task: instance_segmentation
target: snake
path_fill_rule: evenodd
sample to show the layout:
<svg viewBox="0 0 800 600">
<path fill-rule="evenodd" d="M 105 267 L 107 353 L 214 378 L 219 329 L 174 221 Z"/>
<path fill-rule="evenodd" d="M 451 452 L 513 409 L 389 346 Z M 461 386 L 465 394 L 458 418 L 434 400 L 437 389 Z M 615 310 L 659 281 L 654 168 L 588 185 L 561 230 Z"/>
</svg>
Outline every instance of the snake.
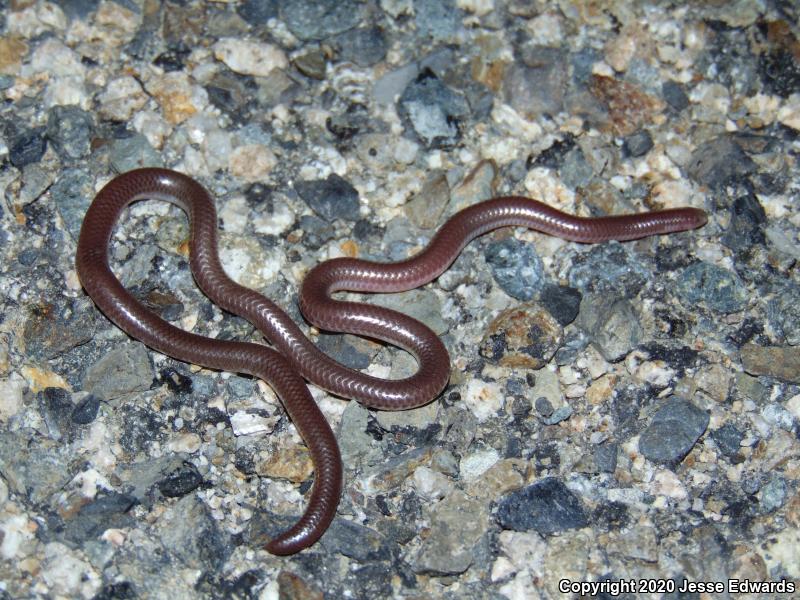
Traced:
<svg viewBox="0 0 800 600">
<path fill-rule="evenodd" d="M 140 168 L 116 176 L 97 193 L 82 222 L 76 253 L 76 269 L 83 288 L 106 317 L 129 336 L 174 359 L 211 369 L 246 374 L 262 379 L 272 387 L 309 450 L 315 477 L 305 509 L 298 521 L 264 545 L 267 552 L 288 556 L 314 544 L 325 532 L 336 514 L 343 486 L 343 467 L 336 437 L 306 385 L 306 380 L 335 395 L 358 401 L 370 409 L 403 410 L 421 406 L 436 398 L 448 384 L 451 362 L 445 344 L 426 325 L 406 315 L 387 308 L 333 298 L 336 292 L 386 293 L 410 290 L 432 281 L 444 272 L 471 240 L 497 228 L 512 226 L 524 227 L 577 243 L 624 241 L 699 228 L 708 221 L 704 210 L 688 207 L 623 215 L 586 218 L 570 215 L 538 201 L 520 196 L 503 196 L 483 201 L 458 211 L 443 224 L 421 252 L 405 260 L 388 264 L 347 257 L 330 259 L 312 268 L 302 282 L 298 302 L 305 318 L 320 329 L 364 336 L 391 344 L 411 353 L 419 364 L 416 373 L 404 379 L 382 379 L 346 367 L 318 349 L 281 307 L 260 293 L 235 282 L 224 272 L 218 253 L 218 226 L 214 201 L 202 185 L 189 176 L 164 168 Z M 144 199 L 168 201 L 185 211 L 189 221 L 189 264 L 198 287 L 221 308 L 250 321 L 270 344 L 210 338 L 175 327 L 145 306 L 124 287 L 109 266 L 109 246 L 114 229 L 127 205 Z"/>
</svg>

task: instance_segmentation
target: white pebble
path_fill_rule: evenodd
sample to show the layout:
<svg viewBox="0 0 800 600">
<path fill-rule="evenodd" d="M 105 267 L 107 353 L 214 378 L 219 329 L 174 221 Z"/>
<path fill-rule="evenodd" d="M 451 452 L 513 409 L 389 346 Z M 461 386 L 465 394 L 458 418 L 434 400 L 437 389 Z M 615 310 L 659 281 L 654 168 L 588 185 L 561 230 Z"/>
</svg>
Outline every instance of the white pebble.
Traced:
<svg viewBox="0 0 800 600">
<path fill-rule="evenodd" d="M 800 131 L 800 94 L 792 94 L 786 102 L 786 104 L 778 110 L 777 117 L 779 122 L 795 130 Z"/>
<path fill-rule="evenodd" d="M 275 68 L 284 68 L 288 67 L 288 61 L 283 51 L 274 45 L 230 38 L 224 38 L 217 42 L 213 48 L 215 57 L 223 62 L 232 70 L 238 73 L 264 77 L 270 74 Z"/>
<path fill-rule="evenodd" d="M 493 448 L 490 448 L 478 451 L 464 457 L 460 463 L 460 475 L 467 481 L 472 481 L 478 478 L 490 468 L 497 463 L 500 458 L 499 453 Z"/>
<path fill-rule="evenodd" d="M 110 80 L 105 90 L 98 98 L 100 103 L 99 110 L 100 114 L 109 119 L 121 121 L 126 121 L 130 119 L 131 115 L 146 104 L 148 98 L 138 81 L 129 75 Z"/>
<path fill-rule="evenodd" d="M 499 385 L 493 382 L 485 382 L 478 380 L 472 380 L 467 384 L 464 396 L 465 403 L 472 412 L 479 422 L 483 422 L 496 415 L 500 410 L 503 404 L 503 394 Z"/>
<path fill-rule="evenodd" d="M 412 481 L 414 488 L 419 496 L 428 501 L 437 501 L 444 497 L 449 492 L 452 487 L 452 482 L 444 475 L 429 468 L 424 466 L 420 466 L 415 470 Z"/>
</svg>

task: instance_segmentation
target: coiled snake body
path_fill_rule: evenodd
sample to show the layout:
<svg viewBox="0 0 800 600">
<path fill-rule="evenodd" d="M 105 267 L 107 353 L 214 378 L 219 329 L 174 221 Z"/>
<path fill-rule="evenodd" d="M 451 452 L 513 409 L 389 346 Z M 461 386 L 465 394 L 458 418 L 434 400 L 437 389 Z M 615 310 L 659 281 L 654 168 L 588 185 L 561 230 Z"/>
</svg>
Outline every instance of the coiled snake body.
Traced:
<svg viewBox="0 0 800 600">
<path fill-rule="evenodd" d="M 377 409 L 398 410 L 421 406 L 437 396 L 448 382 L 450 367 L 448 352 L 439 338 L 426 326 L 401 313 L 377 306 L 333 300 L 330 295 L 335 291 L 390 292 L 409 290 L 433 280 L 446 270 L 469 241 L 491 230 L 506 226 L 523 226 L 572 241 L 590 243 L 611 240 L 621 241 L 696 228 L 707 222 L 703 210 L 684 208 L 614 217 L 582 218 L 569 215 L 534 200 L 513 196 L 492 199 L 466 208 L 447 221 L 423 251 L 409 260 L 388 264 L 345 258 L 330 260 L 313 268 L 302 283 L 300 308 L 307 319 L 321 328 L 377 338 L 407 350 L 418 360 L 419 368 L 413 376 L 402 380 L 383 380 L 347 368 L 318 350 L 281 308 L 261 294 L 237 284 L 225 274 L 217 254 L 217 219 L 213 201 L 201 185 L 185 175 L 166 169 L 146 168 L 125 173 L 112 180 L 99 192 L 87 212 L 80 233 L 76 259 L 77 270 L 83 287 L 108 318 L 132 337 L 173 358 L 209 368 L 249 374 L 267 381 L 274 389 L 308 447 L 315 467 L 315 479 L 306 511 L 296 524 L 267 544 L 266 549 L 275 554 L 291 554 L 311 545 L 323 534 L 334 517 L 342 490 L 342 464 L 335 435 L 305 385 L 304 378 L 331 392 Z M 178 329 L 143 306 L 121 284 L 109 267 L 108 246 L 114 227 L 126 205 L 141 199 L 158 199 L 175 203 L 188 214 L 190 225 L 190 265 L 196 281 L 204 293 L 225 310 L 250 320 L 272 345 L 213 339 Z"/>
</svg>

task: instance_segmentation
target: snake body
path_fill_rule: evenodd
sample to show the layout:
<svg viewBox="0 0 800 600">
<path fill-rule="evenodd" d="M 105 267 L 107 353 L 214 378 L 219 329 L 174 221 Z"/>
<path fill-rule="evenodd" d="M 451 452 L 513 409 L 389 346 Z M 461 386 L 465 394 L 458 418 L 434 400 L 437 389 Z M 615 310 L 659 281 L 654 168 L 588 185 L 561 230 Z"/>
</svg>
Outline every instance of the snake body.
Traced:
<svg viewBox="0 0 800 600">
<path fill-rule="evenodd" d="M 342 465 L 336 437 L 305 385 L 304 378 L 337 395 L 356 400 L 374 409 L 399 410 L 423 405 L 437 396 L 448 382 L 450 367 L 449 354 L 441 341 L 426 325 L 393 310 L 370 305 L 334 300 L 330 295 L 336 291 L 391 292 L 410 290 L 431 281 L 445 271 L 471 239 L 502 226 L 522 226 L 577 242 L 592 243 L 613 240 L 623 241 L 701 227 L 708 219 L 702 209 L 684 208 L 630 215 L 593 218 L 574 217 L 532 199 L 514 196 L 496 198 L 465 208 L 447 221 L 421 253 L 405 261 L 387 264 L 348 258 L 330 259 L 311 270 L 301 286 L 300 308 L 308 320 L 323 329 L 376 338 L 405 349 L 418 359 L 417 373 L 403 380 L 382 380 L 348 368 L 321 352 L 281 308 L 258 292 L 235 283 L 224 272 L 217 252 L 217 218 L 213 200 L 200 184 L 188 176 L 167 169 L 145 168 L 118 175 L 97 194 L 82 223 L 75 262 L 82 286 L 107 317 L 130 336 L 173 358 L 209 368 L 254 375 L 271 384 L 309 449 L 316 474 L 306 511 L 296 524 L 268 543 L 265 549 L 277 555 L 292 554 L 313 544 L 325 531 L 335 515 L 342 489 Z M 257 327 L 272 346 L 204 337 L 177 328 L 146 308 L 125 289 L 109 267 L 108 250 L 112 232 L 124 208 L 141 198 L 169 201 L 186 211 L 190 224 L 190 266 L 201 291 L 225 310 L 245 318 Z"/>
</svg>

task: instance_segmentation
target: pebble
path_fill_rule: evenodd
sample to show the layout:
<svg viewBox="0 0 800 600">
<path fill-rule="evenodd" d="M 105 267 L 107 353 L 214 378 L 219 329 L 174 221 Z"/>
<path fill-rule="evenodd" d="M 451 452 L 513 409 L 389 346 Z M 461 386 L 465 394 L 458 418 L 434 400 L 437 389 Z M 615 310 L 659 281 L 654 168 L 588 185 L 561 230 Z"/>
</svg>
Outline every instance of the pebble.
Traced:
<svg viewBox="0 0 800 600">
<path fill-rule="evenodd" d="M 625 246 L 616 242 L 593 246 L 587 253 L 577 256 L 568 275 L 570 285 L 583 293 L 596 291 L 605 293 L 614 292 L 621 292 L 627 297 L 638 292 L 651 276 L 648 267 L 641 258 L 632 252 Z"/>
<path fill-rule="evenodd" d="M 42 566 L 42 576 L 43 582 L 52 589 L 54 593 L 64 597 L 93 597 L 99 590 L 101 586 L 101 580 L 96 570 L 80 556 L 78 552 L 59 542 L 53 541 L 44 546 L 44 558 Z"/>
<path fill-rule="evenodd" d="M 377 103 L 385 106 L 394 103 L 397 98 L 407 86 L 419 73 L 418 67 L 415 64 L 411 63 L 392 70 L 386 73 L 375 82 L 373 94 Z"/>
<path fill-rule="evenodd" d="M 46 141 L 43 128 L 34 128 L 22 132 L 9 142 L 9 159 L 12 165 L 20 169 L 27 165 L 39 162 L 42 158 L 46 149 Z"/>
<path fill-rule="evenodd" d="M 296 598 L 299 600 L 323 600 L 325 595 L 314 586 L 311 585 L 295 574 L 287 570 L 282 570 L 277 577 L 277 581 L 278 587 L 276 592 L 279 598 Z"/>
<path fill-rule="evenodd" d="M 800 346 L 800 303 L 796 302 L 800 294 L 800 286 L 794 285 L 787 285 L 780 290 L 767 306 L 767 318 L 774 329 L 789 346 Z"/>
<path fill-rule="evenodd" d="M 133 118 L 132 123 L 135 131 L 145 136 L 150 145 L 156 148 L 163 148 L 164 139 L 172 132 L 172 128 L 157 112 L 144 110 L 137 113 Z"/>
<path fill-rule="evenodd" d="M 379 306 L 392 309 L 410 316 L 426 325 L 436 334 L 440 336 L 446 333 L 449 329 L 449 325 L 443 317 L 441 302 L 437 294 L 427 289 L 416 289 L 406 292 L 392 294 L 388 293 L 377 295 L 372 298 L 370 303 Z"/>
<path fill-rule="evenodd" d="M 761 497 L 761 506 L 765 512 L 772 512 L 778 509 L 785 503 L 788 492 L 787 485 L 785 479 L 774 473 L 767 484 L 762 487 L 760 491 Z"/>
<path fill-rule="evenodd" d="M 520 488 L 524 485 L 528 471 L 528 462 L 520 458 L 508 458 L 497 461 L 484 471 L 468 486 L 468 493 L 473 497 L 487 501 L 492 501 L 501 495 Z"/>
<path fill-rule="evenodd" d="M 338 218 L 348 221 L 356 221 L 360 218 L 359 205 L 359 196 L 357 190 L 346 180 L 336 174 L 332 174 L 323 180 L 296 181 L 294 185 L 295 189 L 298 194 L 314 212 L 327 221 L 332 221 Z"/>
<path fill-rule="evenodd" d="M 115 170 L 120 173 L 123 173 L 134 169 L 146 167 L 159 167 L 163 166 L 163 156 L 154 149 L 149 143 L 146 137 L 140 134 L 134 134 L 130 136 L 116 139 L 111 143 L 109 158 Z"/>
<path fill-rule="evenodd" d="M 313 467 L 308 450 L 303 446 L 293 445 L 291 446 L 281 446 L 271 451 L 266 459 L 257 461 L 255 465 L 255 470 L 258 475 L 267 477 L 287 480 L 294 483 L 301 483 L 309 479 L 313 471 Z"/>
<path fill-rule="evenodd" d="M 569 188 L 574 190 L 583 187 L 588 186 L 594 175 L 594 170 L 587 160 L 581 148 L 575 147 L 566 152 L 563 157 L 563 163 L 560 168 L 561 178 L 564 184 Z"/>
<path fill-rule="evenodd" d="M 345 465 L 353 465 L 358 464 L 362 461 L 369 463 L 380 458 L 381 454 L 379 448 L 375 445 L 373 437 L 367 431 L 369 416 L 368 410 L 356 402 L 350 402 L 344 410 L 339 424 L 338 437 L 342 459 Z"/>
<path fill-rule="evenodd" d="M 333 41 L 337 47 L 341 60 L 352 62 L 362 67 L 372 66 L 385 59 L 387 51 L 387 40 L 382 30 L 378 27 L 363 27 L 337 36 Z"/>
<path fill-rule="evenodd" d="M 259 144 L 249 144 L 236 147 L 230 155 L 229 160 L 229 169 L 232 175 L 248 182 L 256 182 L 265 179 L 276 166 L 278 162 L 277 158 L 273 152 L 266 146 Z"/>
<path fill-rule="evenodd" d="M 535 407 L 537 411 L 542 417 L 549 418 L 554 412 L 554 408 L 552 403 L 545 396 L 537 396 L 535 403 Z"/>
<path fill-rule="evenodd" d="M 741 443 L 745 436 L 743 432 L 732 423 L 725 423 L 723 426 L 711 432 L 711 436 L 719 449 L 727 458 L 734 460 L 740 456 Z"/>
<path fill-rule="evenodd" d="M 38 162 L 24 166 L 23 171 L 23 186 L 19 193 L 18 200 L 21 205 L 26 205 L 38 199 L 50 186 L 53 182 L 55 175 L 52 171 L 44 169 Z"/>
<path fill-rule="evenodd" d="M 727 370 L 722 365 L 716 364 L 700 369 L 696 374 L 694 380 L 698 387 L 710 395 L 710 397 L 717 402 L 724 402 L 729 398 L 731 387 L 732 378 Z M 684 366 L 691 366 L 691 363 L 676 366 L 680 369 Z"/>
<path fill-rule="evenodd" d="M 185 461 L 177 468 L 170 472 L 162 479 L 156 483 L 158 489 L 165 497 L 174 498 L 185 496 L 199 487 L 203 480 L 202 476 L 194 465 Z"/>
<path fill-rule="evenodd" d="M 640 323 L 639 318 L 630 301 L 624 298 L 615 297 L 611 295 L 586 294 L 581 301 L 578 321 L 578 325 L 584 330 L 593 346 L 598 350 L 606 361 L 615 362 L 623 358 L 643 340 L 644 331 Z"/>
<path fill-rule="evenodd" d="M 256 409 L 250 409 L 246 408 L 239 410 L 234 410 L 229 407 L 229 418 L 234 436 L 244 436 L 262 433 L 271 433 L 280 419 L 279 415 L 266 415 Z"/>
<path fill-rule="evenodd" d="M 148 97 L 137 79 L 129 75 L 117 78 L 109 82 L 104 91 L 99 97 L 99 105 L 98 109 L 101 116 L 106 119 L 120 121 L 129 121 L 135 113 L 146 105 Z"/>
<path fill-rule="evenodd" d="M 483 200 L 488 200 L 496 195 L 497 179 L 498 172 L 497 166 L 493 160 L 482 160 L 467 174 L 459 184 L 453 187 L 451 194 L 451 201 L 448 212 L 461 209 Z"/>
<path fill-rule="evenodd" d="M 463 392 L 463 398 L 466 405 L 474 416 L 477 421 L 482 423 L 498 415 L 503 405 L 504 396 L 499 385 L 493 382 L 486 382 L 476 379 L 468 382 Z"/>
<path fill-rule="evenodd" d="M 422 498 L 428 502 L 435 502 L 440 500 L 448 494 L 453 488 L 452 481 L 448 477 L 425 466 L 420 466 L 414 473 L 412 480 L 415 491 Z"/>
<path fill-rule="evenodd" d="M 201 112 L 208 103 L 208 94 L 204 88 L 192 82 L 187 74 L 181 71 L 175 71 L 154 77 L 145 83 L 146 91 L 156 99 L 161 108 L 163 116 L 168 124 L 175 125 L 182 123 L 191 117 Z"/>
<path fill-rule="evenodd" d="M 459 468 L 458 459 L 452 451 L 445 449 L 440 449 L 434 453 L 431 459 L 431 468 L 452 478 L 459 476 Z"/>
<path fill-rule="evenodd" d="M 680 399 L 676 399 L 667 402 L 655 413 L 649 426 L 642 433 L 639 439 L 639 451 L 649 460 L 659 463 L 679 463 L 691 450 L 697 441 L 707 428 L 709 421 L 709 414 L 688 401 Z"/>
<path fill-rule="evenodd" d="M 27 69 L 23 69 L 23 74 L 27 76 L 39 73 L 48 73 L 52 76 L 63 77 L 81 77 L 85 75 L 86 68 L 82 62 L 79 54 L 56 37 L 52 36 L 44 40 L 33 49 Z"/>
<path fill-rule="evenodd" d="M 280 5 L 280 16 L 293 35 L 302 40 L 321 40 L 352 29 L 358 24 L 362 16 L 362 6 L 352 0 L 300 0 Z"/>
<path fill-rule="evenodd" d="M 319 80 L 323 80 L 325 78 L 327 66 L 327 60 L 325 54 L 319 50 L 312 50 L 312 51 L 296 57 L 292 61 L 299 71 L 308 77 Z"/>
<path fill-rule="evenodd" d="M 757 244 L 763 245 L 766 240 L 761 225 L 767 221 L 765 213 L 754 194 L 747 194 L 736 198 L 731 207 L 729 225 L 721 239 L 722 243 L 737 252 L 747 250 Z"/>
<path fill-rule="evenodd" d="M 13 493 L 38 504 L 48 501 L 52 495 L 62 490 L 72 478 L 68 463 L 70 459 L 65 445 L 46 436 L 33 437 L 32 432 L 20 433 L 4 431 L 0 435 L 0 458 L 4 467 L 4 477 L 9 488 Z M 27 445 L 34 441 L 35 445 Z"/>
<path fill-rule="evenodd" d="M 410 221 L 420 228 L 425 229 L 432 229 L 439 224 L 443 213 L 450 199 L 450 190 L 446 175 L 440 172 L 434 172 L 429 175 L 418 193 L 414 195 L 410 201 L 405 204 L 404 210 Z"/>
<path fill-rule="evenodd" d="M 593 457 L 599 471 L 607 473 L 614 473 L 617 465 L 618 444 L 610 442 L 608 442 L 596 447 L 593 454 Z"/>
<path fill-rule="evenodd" d="M 173 437 L 167 445 L 168 451 L 179 453 L 194 454 L 200 449 L 202 441 L 199 435 L 195 433 L 187 432 Z"/>
<path fill-rule="evenodd" d="M 580 292 L 576 289 L 568 286 L 552 284 L 546 284 L 542 290 L 539 298 L 539 302 L 556 320 L 560 325 L 565 327 L 574 321 L 578 315 L 582 296 Z"/>
<path fill-rule="evenodd" d="M 790 96 L 788 100 L 779 110 L 776 117 L 780 123 L 796 131 L 800 131 L 800 98 L 796 94 L 791 96 Z"/>
<path fill-rule="evenodd" d="M 238 4 L 236 9 L 238 14 L 247 22 L 255 26 L 266 25 L 269 20 L 278 16 L 278 4 L 277 0 L 245 0 Z"/>
<path fill-rule="evenodd" d="M 502 312 L 487 327 L 479 348 L 481 355 L 503 366 L 521 368 L 539 369 L 548 363 L 563 342 L 563 330 L 560 324 L 544 309 L 538 303 L 525 303 Z"/>
<path fill-rule="evenodd" d="M 461 460 L 459 469 L 461 476 L 465 481 L 470 482 L 477 480 L 487 471 L 500 460 L 500 454 L 493 448 L 486 449 L 477 451 L 463 457 Z"/>
<path fill-rule="evenodd" d="M 418 553 L 412 563 L 412 568 L 415 573 L 437 575 L 454 575 L 465 572 L 475 560 L 475 546 L 486 531 L 488 523 L 488 512 L 485 506 L 478 501 L 470 498 L 461 490 L 454 490 L 450 495 L 434 506 L 430 512 L 431 533 L 422 544 Z"/>
<path fill-rule="evenodd" d="M 95 334 L 95 316 L 89 305 L 57 298 L 51 303 L 32 305 L 23 326 L 21 338 L 25 345 L 25 355 L 37 361 L 50 359 L 88 341 Z"/>
<path fill-rule="evenodd" d="M 230 536 L 222 530 L 214 519 L 208 506 L 195 494 L 187 494 L 177 502 L 169 506 L 160 517 L 158 531 L 163 548 L 177 558 L 187 568 L 198 568 L 202 565 L 211 565 L 216 570 L 224 563 L 232 550 Z"/>
<path fill-rule="evenodd" d="M 664 104 L 661 99 L 646 92 L 632 83 L 611 77 L 596 74 L 589 80 L 589 89 L 593 96 L 607 108 L 611 127 L 616 134 L 622 136 L 627 136 L 634 133 L 643 126 L 655 122 L 657 116 L 664 110 Z"/>
<path fill-rule="evenodd" d="M 542 369 L 536 376 L 536 382 L 527 393 L 527 397 L 531 400 L 536 410 L 546 425 L 553 425 L 566 419 L 572 414 L 572 409 L 566 401 L 557 374 L 549 369 Z"/>
<path fill-rule="evenodd" d="M 541 291 L 545 284 L 545 278 L 543 264 L 532 244 L 523 242 L 512 237 L 488 245 L 485 251 L 485 258 L 491 269 L 493 278 L 506 293 L 519 300 L 528 301 L 532 299 Z"/>
<path fill-rule="evenodd" d="M 671 108 L 677 112 L 679 112 L 685 109 L 689 106 L 689 99 L 682 85 L 674 80 L 666 80 L 662 86 L 662 97 Z"/>
<path fill-rule="evenodd" d="M 390 541 L 381 533 L 374 529 L 355 522 L 339 518 L 334 520 L 329 529 L 321 539 L 321 543 L 328 551 L 351 558 L 360 563 L 388 560 L 391 556 Z"/>
<path fill-rule="evenodd" d="M 119 346 L 106 353 L 103 357 L 88 368 L 83 380 L 83 389 L 107 401 L 116 399 L 126 394 L 148 390 L 152 384 L 155 375 L 151 362 L 150 356 L 142 343 L 138 342 L 133 342 Z"/>
<path fill-rule="evenodd" d="M 331 224 L 315 215 L 304 215 L 299 218 L 298 224 L 299 228 L 302 233 L 302 237 L 301 241 L 304 246 L 312 250 L 317 250 L 335 237 L 335 229 Z"/>
<path fill-rule="evenodd" d="M 37 394 L 41 412 L 50 435 L 54 439 L 59 440 L 68 435 L 70 431 L 71 421 L 70 417 L 74 406 L 71 400 L 69 392 L 63 388 L 49 387 Z"/>
<path fill-rule="evenodd" d="M 61 155 L 74 159 L 81 158 L 89 154 L 94 125 L 94 120 L 91 114 L 76 106 L 56 106 L 50 109 L 47 127 L 47 136 L 54 147 Z"/>
<path fill-rule="evenodd" d="M 759 74 L 764 84 L 765 90 L 784 98 L 789 98 L 796 93 L 800 85 L 800 70 L 791 58 L 793 36 L 786 35 L 786 31 L 781 31 L 782 23 L 779 21 L 771 24 L 769 29 L 771 42 L 769 50 L 760 56 L 759 65 Z"/>
<path fill-rule="evenodd" d="M 568 74 L 567 55 L 559 49 L 540 46 L 526 46 L 521 61 L 516 61 L 504 72 L 503 89 L 511 107 L 526 119 L 533 122 L 545 115 L 555 115 L 562 111 L 564 106 Z"/>
<path fill-rule="evenodd" d="M 431 447 L 420 447 L 386 460 L 382 456 L 381 450 L 377 450 L 378 459 L 374 466 L 366 472 L 367 477 L 365 487 L 370 493 L 378 493 L 396 489 L 404 481 L 420 466 L 429 462 L 433 453 Z"/>
<path fill-rule="evenodd" d="M 68 231 L 74 240 L 77 240 L 84 214 L 90 203 L 93 192 L 93 180 L 85 170 L 80 168 L 67 168 L 60 173 L 50 189 L 50 195 Z"/>
<path fill-rule="evenodd" d="M 21 67 L 24 58 L 28 51 L 28 46 L 25 41 L 16 37 L 0 37 L 0 74 L 7 76 L 11 76 L 17 74 Z"/>
<path fill-rule="evenodd" d="M 406 411 L 378 411 L 375 415 L 375 419 L 382 429 L 386 431 L 395 433 L 399 436 L 404 435 L 408 435 L 409 429 L 418 430 L 421 432 L 426 432 L 432 427 L 438 427 L 438 416 L 440 409 L 439 403 L 432 402 L 422 406 Z"/>
<path fill-rule="evenodd" d="M 213 47 L 215 57 L 236 73 L 264 77 L 268 76 L 275 69 L 285 69 L 288 65 L 288 61 L 284 52 L 278 47 L 271 44 L 255 42 L 232 38 L 225 38 L 216 42 Z"/>
<path fill-rule="evenodd" d="M 109 43 L 113 46 L 119 45 L 131 41 L 141 23 L 142 14 L 139 8 L 132 3 L 127 6 L 122 3 L 104 3 L 100 2 L 95 15 L 96 24 L 101 26 L 98 32 L 104 42 Z"/>
<path fill-rule="evenodd" d="M 800 352 L 794 347 L 770 346 L 761 346 L 750 343 L 741 348 L 741 358 L 745 372 L 754 375 L 764 375 L 773 377 L 793 383 L 800 383 Z"/>
<path fill-rule="evenodd" d="M 734 377 L 737 396 L 742 399 L 746 399 L 760 405 L 768 401 L 770 394 L 769 389 L 763 385 L 757 378 L 742 372 L 738 372 Z"/>
<path fill-rule="evenodd" d="M 624 138 L 623 142 L 625 151 L 629 156 L 636 157 L 640 157 L 645 155 L 653 148 L 654 144 L 652 138 L 648 132 L 644 130 L 640 130 Z"/>
<path fill-rule="evenodd" d="M 86 425 L 94 421 L 99 411 L 100 403 L 100 399 L 96 396 L 92 394 L 88 394 L 76 403 L 71 413 L 70 417 L 73 423 L 81 425 Z"/>
<path fill-rule="evenodd" d="M 793 427 L 794 423 L 793 415 L 787 410 L 777 403 L 770 403 L 761 410 L 761 415 L 767 423 L 781 428 L 787 431 L 791 431 Z"/>
<path fill-rule="evenodd" d="M 398 102 L 398 112 L 423 144 L 429 148 L 444 148 L 454 146 L 461 138 L 459 122 L 469 117 L 469 106 L 463 95 L 447 86 L 430 70 L 425 70 L 409 83 L 403 92 Z"/>
<path fill-rule="evenodd" d="M 693 153 L 691 161 L 687 170 L 689 175 L 698 182 L 713 189 L 719 189 L 734 178 L 751 174 L 755 169 L 755 164 L 731 136 L 721 136 L 700 145 Z"/>
<path fill-rule="evenodd" d="M 414 0 L 413 9 L 416 25 L 421 36 L 429 36 L 436 40 L 449 40 L 456 35 L 461 25 L 462 12 L 457 8 L 453 0 Z"/>
<path fill-rule="evenodd" d="M 542 535 L 550 535 L 572 529 L 578 529 L 588 525 L 586 511 L 581 500 L 561 481 L 554 477 L 547 477 L 531 485 L 506 495 L 498 501 L 495 517 L 503 529 L 521 532 L 533 530 Z"/>
<path fill-rule="evenodd" d="M 327 335 L 319 335 L 316 345 L 319 349 L 330 356 L 335 356 L 337 361 L 352 369 L 366 369 L 371 364 L 372 360 L 378 349 L 377 345 L 361 338 L 356 336 L 339 334 Z"/>
<path fill-rule="evenodd" d="M 734 273 L 728 270 L 706 262 L 697 262 L 682 270 L 676 282 L 676 288 L 679 300 L 687 306 L 695 306 L 701 302 L 713 311 L 727 314 L 741 310 L 747 305 L 748 297 L 747 291 L 741 279 Z"/>
</svg>

